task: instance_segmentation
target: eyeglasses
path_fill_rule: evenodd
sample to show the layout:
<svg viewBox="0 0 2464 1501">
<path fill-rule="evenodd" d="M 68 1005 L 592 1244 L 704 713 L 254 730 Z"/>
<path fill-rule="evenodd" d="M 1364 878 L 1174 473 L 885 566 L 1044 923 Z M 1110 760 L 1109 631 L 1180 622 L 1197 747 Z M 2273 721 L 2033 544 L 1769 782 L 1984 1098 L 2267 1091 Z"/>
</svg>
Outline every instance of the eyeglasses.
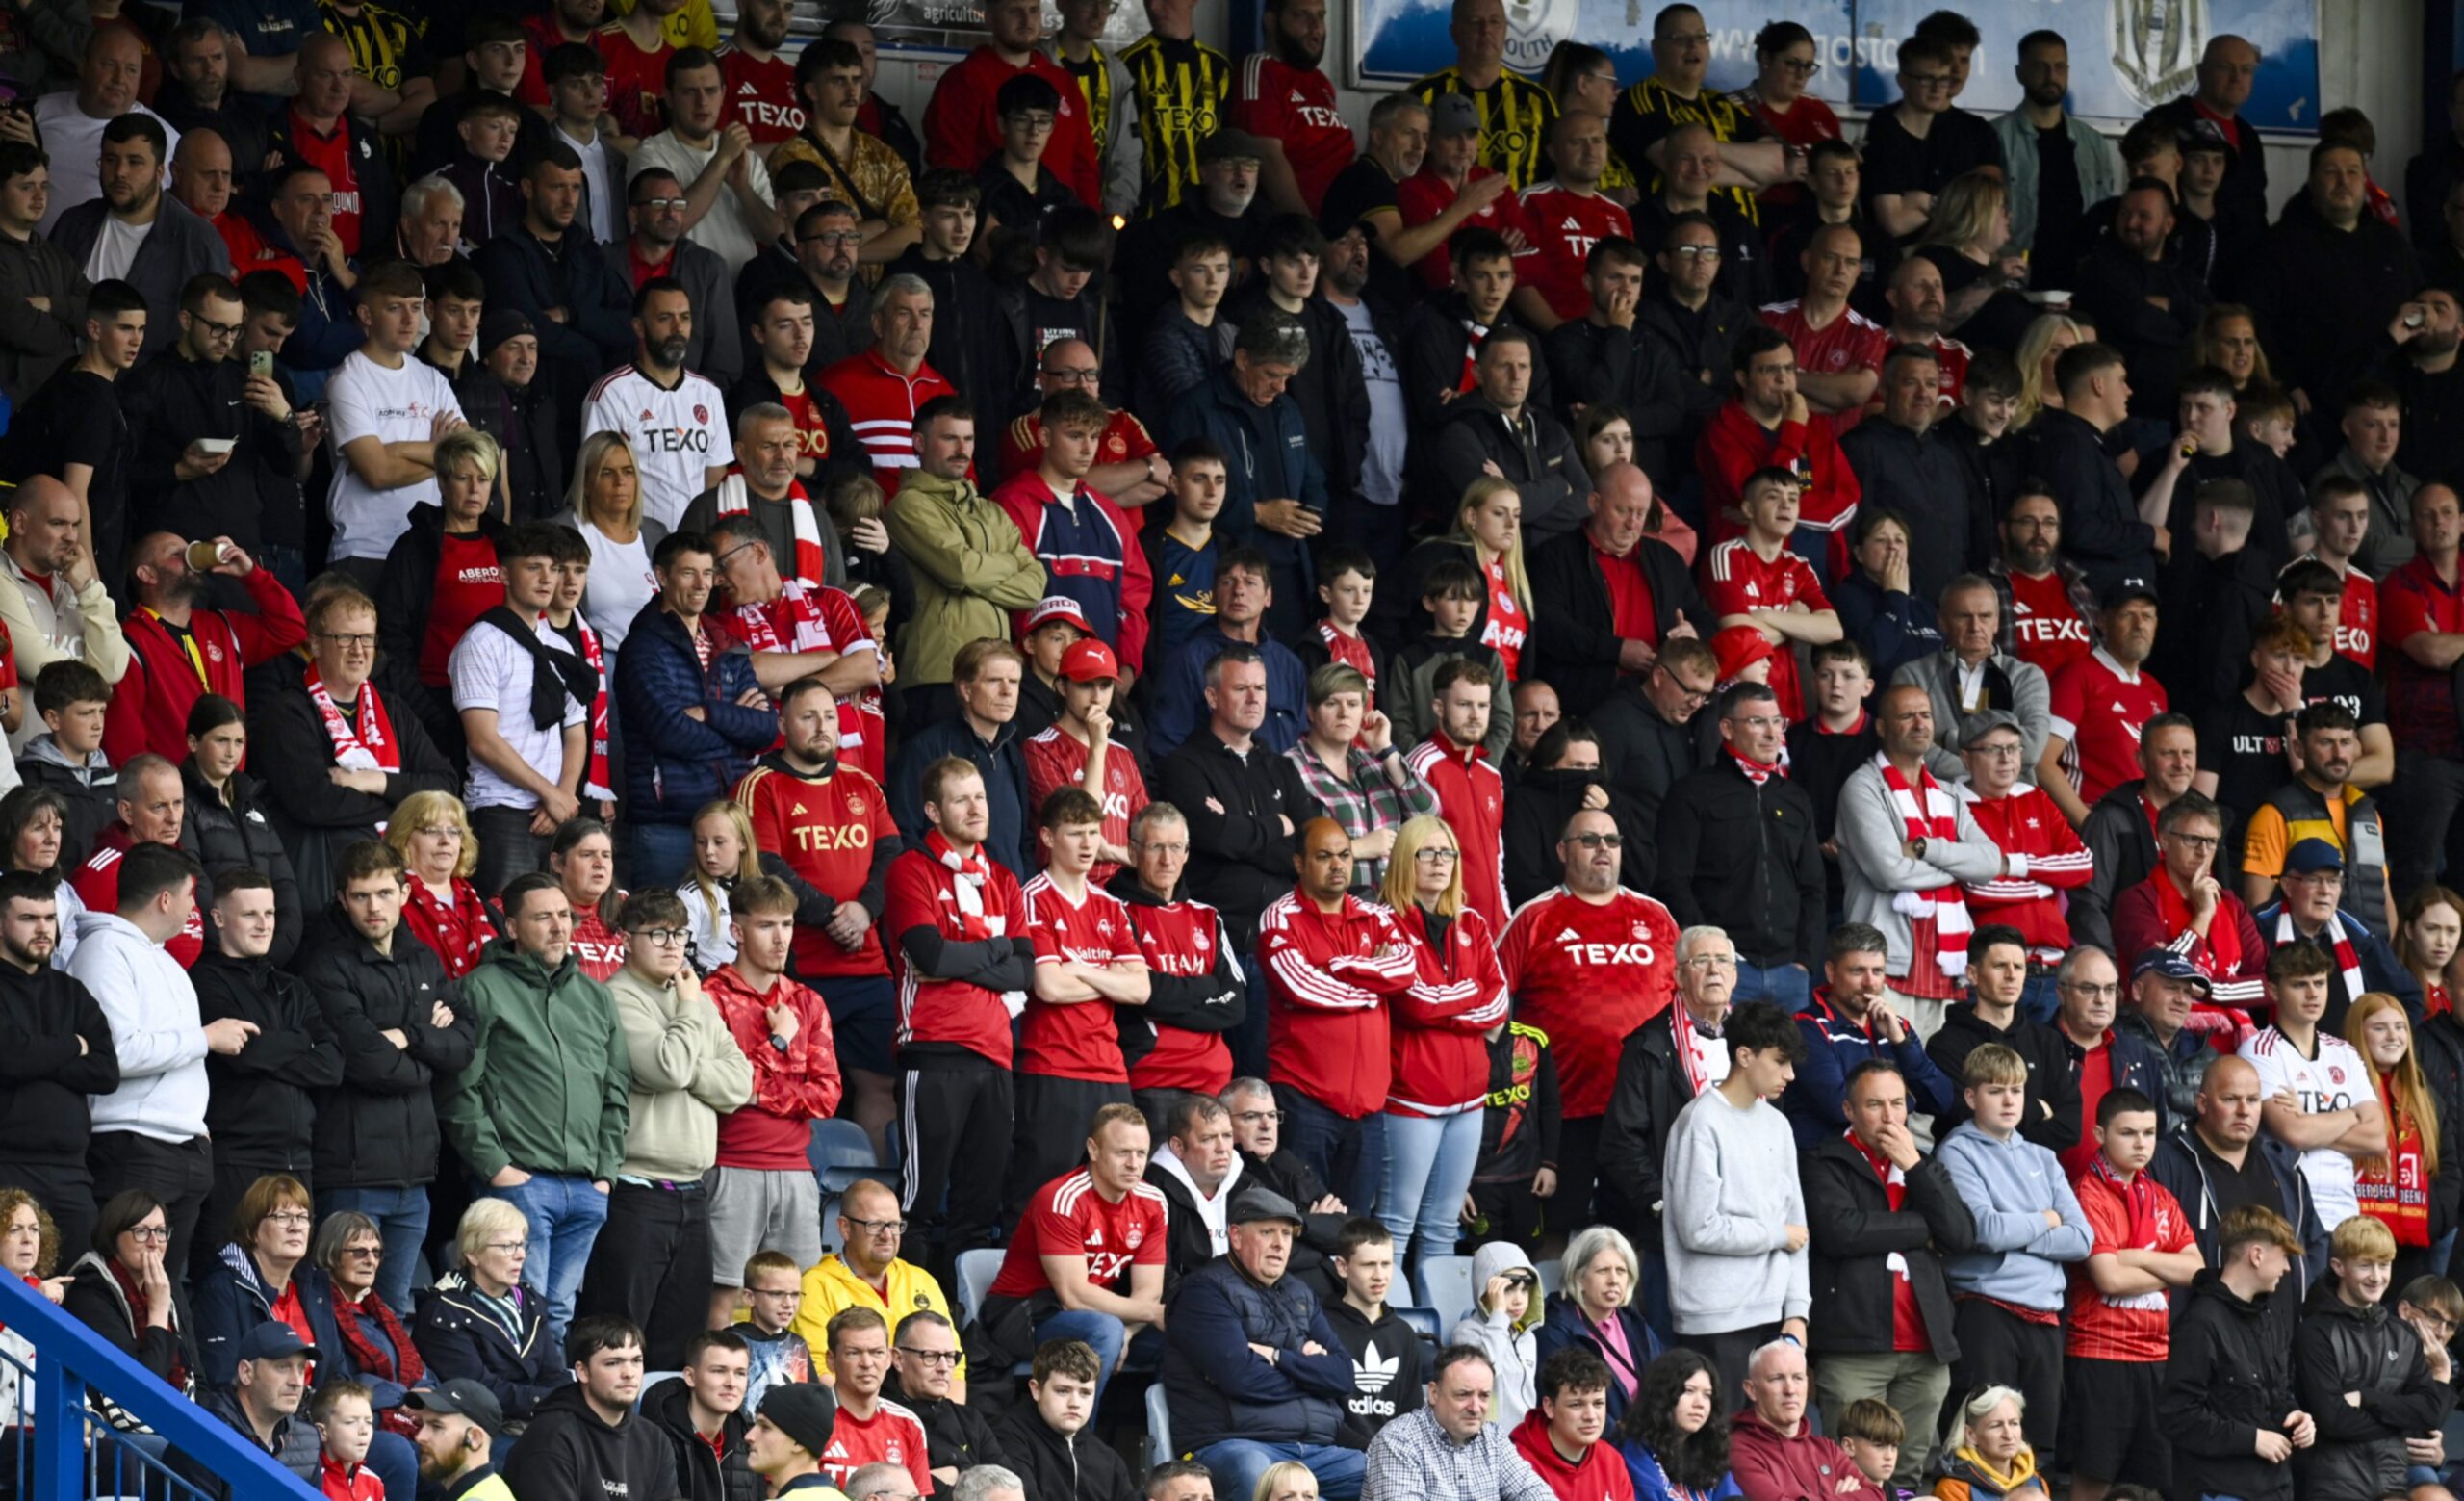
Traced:
<svg viewBox="0 0 2464 1501">
<path fill-rule="evenodd" d="M 2015 759 L 2020 756 L 2022 747 L 2017 744 L 2001 743 L 1989 745 L 1970 745 L 1965 748 L 1967 752 L 1994 759 Z"/>
<path fill-rule="evenodd" d="M 305 1210 L 287 1210 L 268 1214 L 264 1222 L 293 1228 L 304 1228 L 313 1224 L 313 1216 Z"/>
<path fill-rule="evenodd" d="M 1774 729 L 1784 730 L 1788 722 L 1784 716 L 1770 715 L 1744 716 L 1740 715 L 1729 721 L 1746 729 L 1758 731 Z"/>
<path fill-rule="evenodd" d="M 1045 379 L 1075 383 L 1084 386 L 1091 386 L 1099 383 L 1101 372 L 1097 367 L 1078 367 L 1063 369 L 1045 369 L 1041 373 Z"/>
<path fill-rule="evenodd" d="M 343 1249 L 342 1255 L 355 1258 L 381 1261 L 385 1255 L 381 1246 L 350 1246 Z"/>
<path fill-rule="evenodd" d="M 631 930 L 630 936 L 656 946 L 670 946 L 680 945 L 691 936 L 688 930 L 663 927 Z"/>
<path fill-rule="evenodd" d="M 503 1255 L 526 1255 L 527 1250 L 527 1240 L 525 1239 L 486 1243 L 482 1249 Z"/>
<path fill-rule="evenodd" d="M 1666 252 L 1681 260 L 1715 260 L 1721 258 L 1722 250 L 1719 246 L 1683 246 L 1669 247 Z"/>
<path fill-rule="evenodd" d="M 959 1351 L 928 1351 L 906 1347 L 898 1347 L 897 1353 L 917 1359 L 930 1366 L 955 1366 L 961 1358 Z"/>
<path fill-rule="evenodd" d="M 1778 65 L 1784 70 L 1793 75 L 1809 78 L 1820 72 L 1822 66 L 1819 63 L 1809 60 L 1782 59 Z"/>
<path fill-rule="evenodd" d="M 688 205 L 688 199 L 680 197 L 654 197 L 637 200 L 630 206 L 637 208 L 646 208 L 662 211 L 669 210 L 683 211 Z"/>
<path fill-rule="evenodd" d="M 1903 74 L 1902 78 L 1905 86 L 1911 91 L 1919 90 L 1930 91 L 1949 88 L 1954 82 L 1952 75 L 1940 74 Z"/>
<path fill-rule="evenodd" d="M 880 1220 L 861 1219 L 844 1215 L 847 1224 L 869 1234 L 902 1233 L 907 1227 L 907 1222 L 901 1219 Z"/>
<path fill-rule="evenodd" d="M 321 638 L 347 649 L 372 649 L 378 643 L 375 634 L 344 634 L 322 633 Z"/>
<path fill-rule="evenodd" d="M 1278 1109 L 1268 1111 L 1258 1110 L 1236 1112 L 1233 1116 L 1234 1122 L 1247 1126 L 1254 1126 L 1268 1121 L 1280 1126 L 1285 1121 L 1285 1113 Z"/>
<path fill-rule="evenodd" d="M 2176 832 L 2161 836 L 2166 842 L 2179 844 L 2188 850 L 2214 850 L 2219 847 L 2220 841 L 2218 836 L 2195 836 Z"/>
<path fill-rule="evenodd" d="M 1424 847 L 1415 852 L 1415 859 L 1419 864 L 1433 865 L 1457 862 L 1460 857 L 1455 849 L 1437 847 Z"/>
<path fill-rule="evenodd" d="M 169 1232 L 167 1227 L 139 1227 L 128 1229 L 124 1233 L 141 1244 L 167 1244 L 169 1237 Z"/>
<path fill-rule="evenodd" d="M 723 570 L 729 559 L 747 549 L 765 544 L 756 541 L 746 541 L 738 544 L 716 556 L 714 565 Z"/>
<path fill-rule="evenodd" d="M 1568 837 L 1571 841 L 1585 849 L 1605 848 L 1611 850 L 1621 849 L 1624 841 L 1621 835 L 1613 833 L 1585 833 Z"/>
<path fill-rule="evenodd" d="M 859 232 L 850 230 L 824 232 L 800 237 L 799 243 L 803 245 L 818 245 L 826 246 L 849 246 L 860 245 L 862 237 Z"/>
<path fill-rule="evenodd" d="M 208 338 L 218 341 L 236 339 L 243 330 L 243 323 L 224 323 L 206 319 L 198 315 L 191 315 L 193 323 L 204 330 Z"/>
</svg>

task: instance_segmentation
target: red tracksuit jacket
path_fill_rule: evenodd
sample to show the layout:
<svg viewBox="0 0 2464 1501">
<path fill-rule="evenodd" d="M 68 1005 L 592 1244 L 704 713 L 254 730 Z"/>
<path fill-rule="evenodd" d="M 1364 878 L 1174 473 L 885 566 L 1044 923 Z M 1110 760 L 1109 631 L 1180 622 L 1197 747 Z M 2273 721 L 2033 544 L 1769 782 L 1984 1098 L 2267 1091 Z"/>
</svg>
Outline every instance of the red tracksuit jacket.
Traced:
<svg viewBox="0 0 2464 1501">
<path fill-rule="evenodd" d="M 178 763 L 189 755 L 185 724 L 197 698 L 209 690 L 245 708 L 244 671 L 299 646 L 307 637 L 300 606 L 268 569 L 260 566 L 241 580 L 256 604 L 257 614 L 195 609 L 190 627 L 204 661 L 205 679 L 201 684 L 196 663 L 151 609 L 134 608 L 122 625 L 133 658 L 129 672 L 116 686 L 107 712 L 103 748 L 115 767 L 148 750 Z"/>
<path fill-rule="evenodd" d="M 1502 931 L 1510 915 L 1504 889 L 1502 843 L 1502 807 L 1504 791 L 1501 773 L 1489 763 L 1481 746 L 1457 747 L 1441 728 L 1433 728 L 1426 739 L 1407 753 L 1406 763 L 1438 794 L 1441 815 L 1453 831 L 1462 858 L 1460 862 L 1466 906 L 1480 913 L 1492 933 Z"/>
<path fill-rule="evenodd" d="M 1966 888 L 1966 898 L 1976 924 L 2004 923 L 2018 928 L 2032 951 L 2066 952 L 2072 944 L 2060 892 L 2084 886 L 2092 873 L 2092 858 L 2059 809 L 2042 790 L 2021 784 L 2006 799 L 1977 800 L 1964 785 L 1959 791 L 1970 814 L 2006 855 L 2023 856 L 2027 864 L 2019 874 Z"/>
<path fill-rule="evenodd" d="M 1492 928 L 1477 911 L 1466 906 L 1448 923 L 1442 938 L 1431 940 L 1428 917 L 1419 911 L 1398 914 L 1398 921 L 1410 941 L 1417 968 L 1413 984 L 1392 1002 L 1392 1073 L 1386 1108 L 1399 1114 L 1423 1117 L 1450 1114 L 1482 1104 L 1487 1093 L 1489 1062 L 1485 1031 L 1509 1017 L 1510 1000 Z"/>
<path fill-rule="evenodd" d="M 1260 918 L 1259 964 L 1267 970 L 1270 998 L 1269 1079 L 1292 1087 L 1340 1116 L 1356 1121 L 1384 1108 L 1392 1079 L 1387 1004 L 1407 990 L 1419 973 L 1415 953 L 1390 910 L 1348 895 L 1336 914 L 1322 913 L 1313 901 L 1296 891 L 1270 904 Z"/>
</svg>

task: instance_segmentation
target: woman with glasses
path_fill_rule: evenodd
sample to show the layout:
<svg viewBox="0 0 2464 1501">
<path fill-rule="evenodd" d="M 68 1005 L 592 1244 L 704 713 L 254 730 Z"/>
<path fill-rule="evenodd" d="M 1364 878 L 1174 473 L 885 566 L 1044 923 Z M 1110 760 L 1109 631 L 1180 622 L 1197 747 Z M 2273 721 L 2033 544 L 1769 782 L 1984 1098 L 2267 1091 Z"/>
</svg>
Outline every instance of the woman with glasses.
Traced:
<svg viewBox="0 0 2464 1501">
<path fill-rule="evenodd" d="M 458 751 L 462 743 L 458 717 L 451 702 L 447 668 L 453 647 L 479 617 L 504 600 L 495 543 L 507 525 L 500 481 L 503 456 L 495 437 L 468 427 L 438 441 L 434 453 L 439 503 L 415 506 L 408 515 L 408 529 L 390 549 L 375 585 L 380 645 L 396 682 L 416 672 L 419 717 L 437 743 Z"/>
<path fill-rule="evenodd" d="M 459 1222 L 457 1241 L 463 1266 L 441 1276 L 420 1305 L 413 1333 L 417 1349 L 435 1383 L 463 1378 L 476 1380 L 496 1397 L 506 1419 L 527 1420 L 545 1397 L 571 1380 L 557 1343 L 546 1330 L 547 1300 L 521 1282 L 528 1250 L 529 1225 L 520 1209 L 501 1198 L 473 1200 Z"/>
<path fill-rule="evenodd" d="M 1464 904 L 1461 851 L 1453 828 L 1433 814 L 1424 814 L 1402 824 L 1377 896 L 1393 910 L 1416 955 L 1417 975 L 1409 990 L 1390 1002 L 1390 1085 L 1384 1112 L 1388 1156 L 1375 1212 L 1407 1268 L 1415 1269 L 1429 1256 L 1453 1254 L 1461 1208 L 1479 1157 L 1489 1071 L 1485 1032 L 1508 1020 L 1509 1001 L 1493 930 L 1478 911 Z"/>
<path fill-rule="evenodd" d="M 287 966 L 298 948 L 304 929 L 301 900 L 290 855 L 261 810 L 263 783 L 239 767 L 247 751 L 248 734 L 242 707 L 222 695 L 201 693 L 192 706 L 185 727 L 190 755 L 180 766 L 187 801 L 178 844 L 211 873 L 238 867 L 262 872 L 271 880 L 278 914 L 269 959 L 276 967 Z"/>
<path fill-rule="evenodd" d="M 371 683 L 376 657 L 379 614 L 369 597 L 346 583 L 312 595 L 305 611 L 309 634 L 305 657 L 286 655 L 253 672 L 248 706 L 248 732 L 266 774 L 264 811 L 293 861 L 296 879 L 309 901 L 321 905 L 331 895 L 336 862 L 344 848 L 398 823 L 398 808 L 422 792 L 450 793 L 462 780 L 428 732 L 411 689 Z M 451 745 L 461 744 L 457 722 Z"/>
<path fill-rule="evenodd" d="M 1791 157 L 1800 161 L 1819 142 L 1842 139 L 1841 123 L 1829 105 L 1810 91 L 1812 81 L 1822 70 L 1813 38 L 1805 26 L 1792 20 L 1776 20 L 1764 26 L 1754 39 L 1758 76 L 1736 95 L 1774 138 L 1785 144 Z M 1801 182 L 1790 180 L 1766 185 L 1758 194 L 1766 223 L 1774 222 L 1772 211 L 1792 211 L 1805 201 L 1808 191 Z"/>
<path fill-rule="evenodd" d="M 462 801 L 448 791 L 417 793 L 403 802 L 385 834 L 385 841 L 401 855 L 406 866 L 401 925 L 437 954 L 450 979 L 459 980 L 475 967 L 485 943 L 503 932 L 501 918 L 469 879 L 478 861 L 477 841 Z"/>
<path fill-rule="evenodd" d="M 354 1210 L 328 1215 L 315 1233 L 311 1260 L 328 1276 L 339 1345 L 321 1353 L 332 1361 L 331 1374 L 368 1385 L 381 1428 L 407 1437 L 416 1436 L 417 1423 L 401 1406 L 407 1392 L 433 1385 L 425 1365 L 399 1313 L 379 1296 L 375 1282 L 386 1254 L 376 1222 Z"/>
<path fill-rule="evenodd" d="M 103 1205 L 89 1251 L 76 1262 L 62 1305 L 65 1311 L 185 1397 L 194 1395 L 199 1358 L 167 1266 L 170 1233 L 165 1205 L 141 1189 L 119 1192 Z M 112 1427 L 126 1433 L 150 1433 L 141 1419 L 102 1396 L 99 1410 Z"/>
<path fill-rule="evenodd" d="M 226 1386 L 234 1380 L 240 1339 L 259 1324 L 275 1320 L 291 1326 L 303 1341 L 321 1351 L 336 1348 L 341 1340 L 334 1319 L 331 1280 L 308 1259 L 313 1229 L 312 1200 L 304 1184 L 287 1173 L 260 1177 L 241 1198 L 228 1222 L 232 1239 L 220 1249 L 218 1264 L 195 1281 L 192 1304 L 203 1362 L 198 1373 L 208 1385 Z"/>
</svg>

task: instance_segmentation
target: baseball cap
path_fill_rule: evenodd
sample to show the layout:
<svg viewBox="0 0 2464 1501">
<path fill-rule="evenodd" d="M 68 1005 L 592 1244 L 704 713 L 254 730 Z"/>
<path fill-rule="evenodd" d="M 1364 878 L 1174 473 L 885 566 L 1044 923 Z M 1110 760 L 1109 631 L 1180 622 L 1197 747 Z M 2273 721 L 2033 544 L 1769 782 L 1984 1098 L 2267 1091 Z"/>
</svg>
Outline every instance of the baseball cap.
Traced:
<svg viewBox="0 0 2464 1501">
<path fill-rule="evenodd" d="M 2024 739 L 2024 730 L 2016 715 L 2009 711 L 1996 709 L 1985 709 L 1963 717 L 1960 725 L 1961 744 L 1964 748 L 1971 745 L 1985 734 L 1995 730 L 2006 729 L 2021 734 Z"/>
<path fill-rule="evenodd" d="M 1112 649 L 1098 638 L 1090 635 L 1068 647 L 1064 653 L 1060 664 L 1060 675 L 1071 681 L 1085 683 L 1117 679 L 1119 675 L 1117 660 Z"/>
<path fill-rule="evenodd" d="M 270 1320 L 259 1324 L 241 1336 L 234 1353 L 234 1359 L 241 1360 L 279 1359 L 301 1355 L 317 1357 L 315 1348 L 304 1341 L 291 1326 L 279 1321 Z"/>
<path fill-rule="evenodd" d="M 1473 100 L 1464 94 L 1450 93 L 1437 97 L 1429 106 L 1431 138 L 1456 136 L 1476 132 L 1479 128 L 1478 112 Z"/>
<path fill-rule="evenodd" d="M 2341 873 L 2346 867 L 2344 856 L 2337 846 L 2327 841 L 2313 837 L 2297 841 L 2287 853 L 2284 868 L 2287 873 L 2307 875 L 2333 870 Z"/>
<path fill-rule="evenodd" d="M 2151 584 L 2136 579 L 2126 579 L 2110 587 L 2105 593 L 2101 602 L 2101 610 L 2109 612 L 2117 610 L 2133 600 L 2143 600 L 2161 608 L 2160 596 Z"/>
<path fill-rule="evenodd" d="M 830 1387 L 808 1383 L 792 1383 L 773 1386 L 762 1399 L 758 1412 L 799 1445 L 817 1457 L 826 1453 L 833 1437 L 836 1410 L 834 1395 Z"/>
<path fill-rule="evenodd" d="M 2180 952 L 2167 948 L 2154 948 L 2143 953 L 2134 965 L 2133 979 L 2153 973 L 2193 987 L 2202 997 L 2212 994 L 2212 983 L 2207 975 Z"/>
<path fill-rule="evenodd" d="M 496 1397 L 481 1384 L 470 1378 L 454 1378 L 434 1388 L 413 1390 L 404 1396 L 403 1405 L 411 1410 L 465 1417 L 492 1434 L 500 1432 L 504 1425 L 503 1412 Z"/>
<path fill-rule="evenodd" d="M 1029 611 L 1020 632 L 1021 640 L 1055 619 L 1064 619 L 1076 626 L 1083 634 L 1092 635 L 1091 628 L 1078 603 L 1067 596 L 1052 595 L 1043 598 Z"/>
<path fill-rule="evenodd" d="M 2177 134 L 2177 147 L 2182 153 L 2204 152 L 2229 155 L 2233 148 L 2218 125 L 2206 118 L 2194 118 L 2180 128 Z"/>
<path fill-rule="evenodd" d="M 1241 1225 L 1271 1220 L 1288 1221 L 1296 1228 L 1304 1224 L 1303 1218 L 1292 1201 L 1265 1187 L 1250 1187 L 1237 1194 L 1230 1209 L 1228 1224 Z"/>
<path fill-rule="evenodd" d="M 1747 668 L 1774 655 L 1774 646 L 1759 629 L 1749 626 L 1737 626 L 1722 630 L 1713 637 L 1717 683 L 1726 684 L 1733 680 Z"/>
<path fill-rule="evenodd" d="M 1260 160 L 1264 154 L 1264 144 L 1256 136 L 1237 128 L 1225 127 L 1209 136 L 1199 142 L 1196 153 L 1197 162 L 1202 166 L 1225 160 Z"/>
</svg>

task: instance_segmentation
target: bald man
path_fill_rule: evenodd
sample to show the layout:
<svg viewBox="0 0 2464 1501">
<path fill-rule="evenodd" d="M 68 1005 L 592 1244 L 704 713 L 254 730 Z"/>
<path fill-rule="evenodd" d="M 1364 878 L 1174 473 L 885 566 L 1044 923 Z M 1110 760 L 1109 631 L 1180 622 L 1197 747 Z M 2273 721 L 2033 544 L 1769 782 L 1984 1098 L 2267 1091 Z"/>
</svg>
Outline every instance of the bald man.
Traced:
<svg viewBox="0 0 2464 1501">
<path fill-rule="evenodd" d="M 2257 1071 L 2245 1059 L 2223 1055 L 2207 1067 L 2196 1095 L 2197 1112 L 2189 1130 L 2173 1132 L 2162 1142 L 2147 1171 L 2155 1181 L 2174 1194 L 2190 1218 L 2201 1255 L 2212 1269 L 2219 1264 L 2218 1233 L 2225 1214 L 2246 1203 L 2260 1204 L 2283 1214 L 2301 1238 L 2306 1251 L 2274 1294 L 2289 1329 L 2306 1288 L 2326 1267 L 2327 1236 L 2310 1204 L 2294 1150 L 2259 1130 L 2264 1094 Z"/>
<path fill-rule="evenodd" d="M 48 238 L 64 211 L 100 196 L 99 164 L 102 130 L 114 117 L 133 112 L 162 118 L 136 99 L 144 55 L 135 33 L 123 27 L 94 30 L 81 59 L 75 91 L 44 94 L 36 103 L 35 116 L 49 161 L 51 190 L 48 210 L 38 227 Z M 176 150 L 181 134 L 165 122 L 168 150 Z"/>
<path fill-rule="evenodd" d="M 230 245 L 230 234 L 221 218 L 230 206 L 235 183 L 234 163 L 229 147 L 221 134 L 210 128 L 199 128 L 183 135 L 171 163 L 171 186 L 173 196 L 199 217 L 213 223 Z M 234 263 L 239 264 L 239 254 L 234 250 Z"/>
<path fill-rule="evenodd" d="M 2269 198 L 2266 162 L 2258 127 L 2238 113 L 2249 100 L 2261 56 L 2255 46 L 2238 35 L 2220 34 L 2210 39 L 2198 63 L 2194 91 L 2152 110 L 2146 117 L 2183 131 L 2203 119 L 2223 133 L 2231 148 L 2224 177 L 2218 193 L 2215 225 L 2219 246 L 2251 246 L 2269 223 Z"/>
<path fill-rule="evenodd" d="M 298 91 L 270 118 L 267 171 L 298 159 L 325 168 L 333 186 L 332 227 L 347 255 L 362 258 L 362 248 L 394 246 L 400 195 L 387 151 L 373 128 L 350 111 L 355 89 L 361 83 L 348 43 L 329 32 L 307 37 L 295 55 L 293 72 Z"/>
</svg>

